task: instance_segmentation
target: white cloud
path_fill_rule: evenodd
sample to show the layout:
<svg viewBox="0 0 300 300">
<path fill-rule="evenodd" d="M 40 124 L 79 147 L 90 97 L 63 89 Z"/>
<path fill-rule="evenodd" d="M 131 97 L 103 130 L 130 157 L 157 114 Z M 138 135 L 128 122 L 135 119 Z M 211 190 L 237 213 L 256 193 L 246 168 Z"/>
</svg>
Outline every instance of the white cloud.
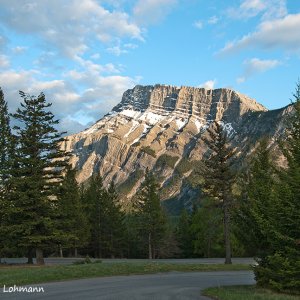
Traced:
<svg viewBox="0 0 300 300">
<path fill-rule="evenodd" d="M 121 11 L 116 10 L 110 11 L 104 8 L 95 0 L 67 0 L 62 2 L 61 0 L 41 1 L 35 1 L 25 0 L 20 2 L 19 0 L 2 0 L 0 4 L 0 10 L 2 11 L 0 23 L 21 34 L 28 34 L 37 36 L 43 39 L 47 43 L 63 54 L 70 57 L 83 54 L 87 50 L 90 37 L 106 37 L 106 41 L 110 41 L 116 38 L 129 38 L 142 39 L 142 34 L 141 30 L 135 23 L 131 21 L 129 15 Z M 26 22 L 23 21 L 26 14 Z"/>
<path fill-rule="evenodd" d="M 247 19 L 261 15 L 262 19 L 267 20 L 271 19 L 284 17 L 287 13 L 286 0 L 243 0 L 238 8 L 232 7 L 227 10 L 227 14 L 230 18 L 239 19 Z"/>
<path fill-rule="evenodd" d="M 203 27 L 203 22 L 200 20 L 194 22 L 194 26 L 199 29 L 202 29 Z"/>
<path fill-rule="evenodd" d="M 106 113 L 121 100 L 122 95 L 124 91 L 136 85 L 140 79 L 139 77 L 133 78 L 126 76 L 115 75 L 103 76 L 104 69 L 114 68 L 113 65 L 98 66 L 89 61 L 82 60 L 81 64 L 83 69 L 81 72 L 75 70 L 66 74 L 63 80 L 40 80 L 45 74 L 40 73 L 35 70 L 26 71 L 22 70 L 18 71 L 10 70 L 4 71 L 0 73 L 0 85 L 3 89 L 10 111 L 15 111 L 21 100 L 18 91 L 21 90 L 32 95 L 37 95 L 41 92 L 45 93 L 47 101 L 53 103 L 51 110 L 61 122 L 60 129 L 73 133 L 86 127 L 88 122 L 94 122 Z M 78 91 L 72 83 L 77 86 L 86 86 L 85 89 Z"/>
<path fill-rule="evenodd" d="M 209 80 L 199 85 L 199 87 L 207 89 L 214 89 L 215 85 L 216 85 L 217 81 L 216 79 L 212 80 Z"/>
<path fill-rule="evenodd" d="M 252 58 L 252 59 L 244 61 L 243 66 L 244 64 L 244 72 L 242 77 L 237 78 L 237 82 L 240 83 L 245 82 L 249 77 L 254 75 L 258 73 L 262 73 L 281 65 L 281 62 L 277 60 L 263 60 L 256 58 Z"/>
<path fill-rule="evenodd" d="M 220 54 L 224 54 L 231 53 L 247 48 L 260 48 L 268 50 L 271 49 L 280 48 L 288 51 L 289 52 L 300 52 L 300 36 L 299 32 L 300 24 L 300 14 L 290 14 L 283 18 L 270 21 L 265 21 L 261 23 L 256 31 L 247 35 L 236 41 L 228 43 L 220 52 Z"/>
<path fill-rule="evenodd" d="M 128 49 L 134 49 L 138 48 L 138 45 L 136 44 L 130 43 L 126 43 L 128 44 L 124 44 L 124 47 Z"/>
<path fill-rule="evenodd" d="M 146 25 L 155 24 L 161 21 L 173 8 L 177 3 L 179 1 L 175 0 L 138 0 L 134 8 L 133 9 L 134 16 L 137 23 L 142 25 Z"/>
<path fill-rule="evenodd" d="M 213 25 L 218 23 L 219 19 L 217 16 L 213 16 L 209 18 L 208 23 L 209 24 Z"/>
<path fill-rule="evenodd" d="M 257 58 L 253 58 L 253 59 L 245 61 L 246 69 L 246 73 L 250 75 L 251 74 L 259 72 L 264 72 L 268 70 L 277 67 L 279 64 L 280 66 L 280 61 L 276 60 L 261 60 Z"/>
<path fill-rule="evenodd" d="M 238 84 L 245 82 L 246 80 L 246 78 L 244 77 L 238 77 L 236 81 L 238 82 L 236 83 L 240 83 Z"/>
<path fill-rule="evenodd" d="M 128 51 L 123 49 L 122 50 L 120 46 L 112 46 L 114 47 L 110 47 L 106 49 L 107 51 L 108 52 L 116 56 L 121 56 L 119 55 L 124 54 L 128 53 Z"/>
<path fill-rule="evenodd" d="M 10 63 L 8 56 L 4 55 L 0 55 L 0 68 L 5 68 L 9 67 Z"/>
<path fill-rule="evenodd" d="M 12 51 L 14 54 L 22 54 L 29 48 L 27 47 L 21 46 L 17 46 L 13 48 Z"/>
</svg>

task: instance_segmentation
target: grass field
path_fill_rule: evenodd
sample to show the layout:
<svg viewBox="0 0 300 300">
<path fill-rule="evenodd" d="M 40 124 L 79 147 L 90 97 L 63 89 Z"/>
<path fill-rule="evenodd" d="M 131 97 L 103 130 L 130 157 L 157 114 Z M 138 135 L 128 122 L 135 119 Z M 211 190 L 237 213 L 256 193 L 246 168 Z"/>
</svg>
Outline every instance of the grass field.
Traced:
<svg viewBox="0 0 300 300">
<path fill-rule="evenodd" d="M 224 300 L 293 300 L 300 299 L 300 297 L 291 295 L 275 293 L 275 292 L 253 286 L 228 286 L 230 287 L 225 287 L 209 288 L 204 290 L 203 294 L 212 297 L 213 299 Z"/>
<path fill-rule="evenodd" d="M 104 263 L 92 263 L 90 264 L 85 264 L 61 266 L 62 265 L 52 266 L 4 266 L 0 267 L 0 286 L 7 285 L 19 285 L 57 281 L 85 278 L 109 276 L 121 275 L 142 274 L 176 271 L 226 271 L 249 270 L 252 268 L 248 265 L 236 264 L 231 265 L 209 264 L 211 265 L 191 264 L 183 264 L 149 263 L 140 263 L 136 264 L 130 263 L 112 263 L 108 264 Z"/>
</svg>

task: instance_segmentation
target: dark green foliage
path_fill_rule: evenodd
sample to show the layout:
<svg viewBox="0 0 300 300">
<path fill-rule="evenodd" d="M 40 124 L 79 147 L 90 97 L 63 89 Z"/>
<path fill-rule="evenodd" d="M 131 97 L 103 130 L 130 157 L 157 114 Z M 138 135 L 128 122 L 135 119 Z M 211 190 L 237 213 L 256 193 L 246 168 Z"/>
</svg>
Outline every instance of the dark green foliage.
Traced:
<svg viewBox="0 0 300 300">
<path fill-rule="evenodd" d="M 178 156 L 172 156 L 165 154 L 164 154 L 160 156 L 157 161 L 156 164 L 157 167 L 162 167 L 162 168 L 167 166 L 171 168 L 175 168 L 174 167 L 179 158 Z"/>
<path fill-rule="evenodd" d="M 258 286 L 268 287 L 280 291 L 287 291 L 295 293 L 299 293 L 300 289 L 300 273 L 299 269 L 300 263 L 300 150 L 300 83 L 299 81 L 295 95 L 294 112 L 286 133 L 287 139 L 281 143 L 281 147 L 283 154 L 287 160 L 287 168 L 275 171 L 272 165 L 269 151 L 265 142 L 263 142 L 257 152 L 257 156 L 251 169 L 249 182 L 245 199 L 241 206 L 241 212 L 240 216 L 246 229 L 248 228 L 248 234 L 252 239 L 254 246 L 258 248 L 258 264 L 254 270 Z"/>
<path fill-rule="evenodd" d="M 255 267 L 254 271 L 258 286 L 270 288 L 276 291 L 300 294 L 300 268 L 299 249 L 297 254 L 292 252 L 292 254 L 288 248 L 286 252 L 275 251 L 275 253 L 266 257 L 264 260 L 259 261 L 259 265 Z"/>
<path fill-rule="evenodd" d="M 194 253 L 202 257 L 220 257 L 225 254 L 224 247 L 224 238 L 222 222 L 222 211 L 220 207 L 219 208 L 213 200 L 205 199 L 202 203 L 202 205 L 194 214 L 192 219 L 191 230 L 194 236 L 193 245 L 194 249 Z"/>
<path fill-rule="evenodd" d="M 89 237 L 89 233 L 90 229 L 84 209 L 81 196 L 79 187 L 77 182 L 75 178 L 76 171 L 70 168 L 68 169 L 63 182 L 59 190 L 58 209 L 58 216 L 57 220 L 58 224 L 57 238 L 59 241 L 62 249 L 75 249 L 75 256 L 77 256 L 77 248 L 83 248 L 87 244 Z"/>
<path fill-rule="evenodd" d="M 12 152 L 11 137 L 10 120 L 8 112 L 7 102 L 5 101 L 3 92 L 0 87 L 0 167 L 0 192 L 3 192 L 4 186 L 9 177 L 11 164 L 10 158 L 11 159 Z"/>
<path fill-rule="evenodd" d="M 166 225 L 164 229 L 165 229 L 164 236 L 161 242 L 158 246 L 156 252 L 156 258 L 176 258 L 180 256 L 181 251 L 178 242 L 177 235 L 175 231 L 175 229 L 172 225 L 169 219 L 166 219 Z"/>
<path fill-rule="evenodd" d="M 15 241 L 18 247 L 30 249 L 36 249 L 37 259 L 37 263 L 43 263 L 43 250 L 55 242 L 56 237 L 55 233 L 56 229 L 56 224 L 54 220 L 55 213 L 57 206 L 57 189 L 63 177 L 62 172 L 67 163 L 67 157 L 65 153 L 59 149 L 59 144 L 62 140 L 62 134 L 57 131 L 55 127 L 58 123 L 53 114 L 49 110 L 51 104 L 46 102 L 45 96 L 41 93 L 38 97 L 30 96 L 20 92 L 23 102 L 21 106 L 13 116 L 21 125 L 15 127 L 16 132 L 17 144 L 15 151 L 14 166 L 9 184 L 12 190 L 9 197 L 9 225 L 7 229 L 10 239 Z"/>
<path fill-rule="evenodd" d="M 91 237 L 89 245 L 89 252 L 95 257 L 109 257 L 122 256 L 123 254 L 125 232 L 123 222 L 124 217 L 118 202 L 118 196 L 112 183 L 107 191 L 103 186 L 102 179 L 99 175 L 91 178 L 89 186 L 84 192 L 83 199 L 85 205 L 89 223 L 91 229 L 90 233 Z"/>
<path fill-rule="evenodd" d="M 155 158 L 156 157 L 156 153 L 155 152 L 150 146 L 145 146 L 147 147 L 143 147 L 142 146 L 141 151 L 146 153 L 151 156 Z"/>
<path fill-rule="evenodd" d="M 155 178 L 153 174 L 147 170 L 145 175 L 145 179 L 137 196 L 136 208 L 138 212 L 139 216 L 140 232 L 141 236 L 145 238 L 145 244 L 148 245 L 148 254 L 149 260 L 156 257 L 157 250 L 160 246 L 165 235 L 167 218 L 165 214 L 161 207 L 160 200 L 158 193 L 158 186 L 156 182 Z"/>
<path fill-rule="evenodd" d="M 10 125 L 10 120 L 8 112 L 7 103 L 4 99 L 4 95 L 0 87 L 0 262 L 1 260 L 1 256 L 5 254 L 5 249 L 8 244 L 6 237 L 5 229 L 7 221 L 7 217 L 6 208 L 8 204 L 7 199 L 9 190 L 8 181 L 10 177 L 11 173 L 11 167 L 13 151 L 11 134 Z"/>
<path fill-rule="evenodd" d="M 205 180 L 203 188 L 205 193 L 209 196 L 222 208 L 224 229 L 225 251 L 226 254 L 225 263 L 231 263 L 231 245 L 230 241 L 231 233 L 231 214 L 233 198 L 232 193 L 232 186 L 235 180 L 235 174 L 232 168 L 235 153 L 234 149 L 229 146 L 229 142 L 226 131 L 218 122 L 214 122 L 211 127 L 207 131 L 208 134 L 203 137 L 203 140 L 210 150 L 209 156 L 203 159 L 204 167 L 202 173 Z"/>
<path fill-rule="evenodd" d="M 272 163 L 270 151 L 268 148 L 268 139 L 263 139 L 257 149 L 248 173 L 241 184 L 243 185 L 243 191 L 241 200 L 239 201 L 234 218 L 237 225 L 235 228 L 236 233 L 248 249 L 249 252 L 262 258 L 266 256 L 270 251 L 270 240 L 269 242 L 267 227 L 272 224 L 272 212 L 274 208 L 275 198 L 277 197 L 276 184 L 276 171 Z M 247 185 L 244 184 L 247 179 Z"/>
<path fill-rule="evenodd" d="M 180 257 L 184 258 L 188 258 L 193 256 L 193 236 L 191 227 L 192 223 L 192 219 L 189 213 L 184 208 L 181 213 L 179 219 L 176 231 L 176 236 L 180 250 L 181 250 Z"/>
<path fill-rule="evenodd" d="M 124 222 L 124 226 L 126 230 L 125 235 L 125 245 L 126 245 L 124 253 L 125 257 L 130 258 L 143 258 L 147 256 L 148 252 L 147 253 L 148 249 L 145 246 L 145 241 L 144 236 L 139 233 L 143 230 L 143 224 L 141 224 L 141 220 L 138 212 L 129 212 L 125 214 Z"/>
<path fill-rule="evenodd" d="M 124 239 L 125 234 L 124 223 L 124 214 L 121 210 L 121 206 L 118 199 L 118 195 L 115 189 L 114 183 L 112 182 L 109 187 L 107 191 L 107 196 L 108 198 L 106 214 L 107 215 L 106 228 L 107 228 L 106 232 L 105 245 L 105 249 L 107 253 L 107 256 L 114 257 L 122 257 L 123 255 L 125 242 Z"/>
<path fill-rule="evenodd" d="M 296 293 L 300 293 L 300 273 L 299 269 L 300 261 L 300 82 L 298 82 L 294 96 L 295 99 L 294 106 L 295 111 L 290 121 L 290 125 L 287 129 L 287 139 L 282 144 L 283 153 L 287 160 L 288 164 L 288 168 L 279 171 L 279 182 L 276 187 L 277 195 L 273 204 L 273 210 L 270 211 L 270 221 L 264 226 L 270 240 L 271 250 L 266 259 L 259 264 L 255 271 L 258 284 L 266 285 L 280 291 L 288 290 Z"/>
<path fill-rule="evenodd" d="M 102 238 L 104 226 L 104 210 L 106 198 L 106 192 L 103 186 L 102 179 L 99 175 L 94 176 L 90 179 L 89 186 L 84 193 L 83 200 L 88 218 L 89 223 L 91 227 L 90 236 L 91 238 L 89 244 L 89 250 L 93 257 L 102 257 L 103 247 L 103 243 Z"/>
</svg>

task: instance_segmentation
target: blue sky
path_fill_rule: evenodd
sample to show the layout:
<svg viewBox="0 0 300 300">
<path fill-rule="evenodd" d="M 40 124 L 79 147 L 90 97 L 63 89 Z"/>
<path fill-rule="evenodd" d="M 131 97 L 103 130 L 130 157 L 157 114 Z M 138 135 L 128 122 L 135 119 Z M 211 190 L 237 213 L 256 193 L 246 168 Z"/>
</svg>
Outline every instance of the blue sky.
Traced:
<svg viewBox="0 0 300 300">
<path fill-rule="evenodd" d="M 0 85 L 4 91 L 12 112 L 19 104 L 18 89 L 35 95 L 42 91 L 53 104 L 53 111 L 61 121 L 61 128 L 72 133 L 80 130 L 98 119 L 120 101 L 123 91 L 138 84 L 148 85 L 155 83 L 213 88 L 228 87 L 250 96 L 270 109 L 278 108 L 289 104 L 299 76 L 300 58 L 300 0 L 230 0 L 226 1 L 210 0 L 70 0 L 0 0 Z"/>
</svg>

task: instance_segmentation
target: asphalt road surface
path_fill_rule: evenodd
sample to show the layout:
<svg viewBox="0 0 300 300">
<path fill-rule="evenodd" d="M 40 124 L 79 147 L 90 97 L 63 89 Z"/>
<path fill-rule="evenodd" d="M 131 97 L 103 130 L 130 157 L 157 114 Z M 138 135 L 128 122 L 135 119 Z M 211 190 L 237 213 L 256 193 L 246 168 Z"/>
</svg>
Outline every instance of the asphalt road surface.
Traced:
<svg viewBox="0 0 300 300">
<path fill-rule="evenodd" d="M 22 293 L 18 292 L 12 293 L 4 293 L 2 286 L 0 292 L 0 299 L 20 299 L 24 300 L 45 299 L 66 300 L 70 299 L 75 300 L 95 299 L 112 300 L 199 300 L 210 299 L 201 295 L 201 290 L 205 288 L 213 286 L 232 285 L 248 285 L 255 283 L 254 277 L 252 271 L 224 271 L 220 272 L 176 272 L 145 275 L 119 276 L 87 279 L 32 285 L 44 288 L 44 293 Z"/>
</svg>

